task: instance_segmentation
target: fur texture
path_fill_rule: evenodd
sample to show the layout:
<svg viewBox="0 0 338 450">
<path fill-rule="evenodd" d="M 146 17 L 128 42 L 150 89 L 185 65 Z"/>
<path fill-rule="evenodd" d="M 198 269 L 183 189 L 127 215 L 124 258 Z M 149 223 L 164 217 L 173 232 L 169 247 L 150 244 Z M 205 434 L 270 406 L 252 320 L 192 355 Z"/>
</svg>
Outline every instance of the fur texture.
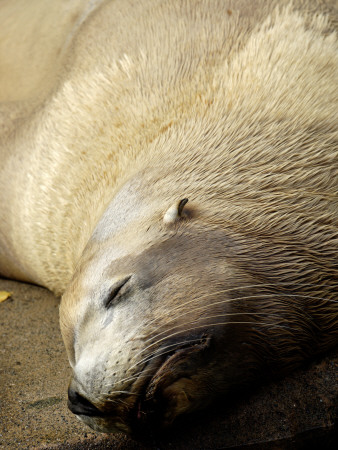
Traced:
<svg viewBox="0 0 338 450">
<path fill-rule="evenodd" d="M 254 295 L 258 302 L 236 304 L 234 314 L 264 314 L 265 324 L 284 324 L 284 331 L 252 325 L 247 364 L 256 373 L 268 365 L 271 373 L 290 370 L 312 354 L 326 350 L 337 342 L 337 242 L 337 180 L 338 64 L 335 2 L 235 1 L 115 1 L 97 3 L 71 2 L 78 18 L 63 36 L 62 51 L 51 79 L 40 80 L 43 87 L 3 105 L 2 161 L 0 177 L 0 270 L 3 275 L 42 284 L 60 295 L 73 279 L 61 305 L 61 324 L 68 353 L 76 375 L 84 387 L 83 395 L 104 410 L 108 393 L 101 387 L 113 384 L 121 391 L 129 389 L 116 375 L 131 357 L 139 364 L 130 344 L 141 328 L 149 340 L 159 330 L 148 325 L 156 317 L 160 324 L 167 323 L 172 309 L 188 314 L 182 307 L 188 298 L 200 299 L 215 291 L 213 305 L 223 290 L 239 289 L 244 299 Z M 118 305 L 115 313 L 121 320 L 110 336 L 105 330 L 101 341 L 94 342 L 107 318 L 101 316 L 100 303 L 110 286 L 137 268 L 139 254 L 157 267 L 165 266 L 172 277 L 164 290 L 155 292 L 164 302 L 153 307 L 146 331 L 139 325 L 131 335 L 124 331 L 130 318 Z M 163 216 L 170 206 L 184 197 L 189 198 L 186 217 L 178 224 L 163 224 Z M 117 418 L 90 424 L 100 430 L 129 429 L 126 411 Z M 181 413 L 195 408 L 181 396 L 166 419 L 168 423 Z M 139 283 L 134 315 L 149 315 L 150 295 L 142 306 L 142 287 Z M 199 382 L 216 371 L 209 365 L 190 392 L 188 385 L 176 389 L 193 398 Z M 123 347 L 126 360 L 114 373 L 112 358 Z M 101 347 L 110 349 L 98 359 L 90 361 L 89 343 L 95 355 Z M 188 319 L 212 327 L 200 311 Z M 177 267 L 154 251 L 157 245 L 177 262 Z M 230 375 L 215 385 L 224 393 L 231 384 Z M 164 273 L 148 268 L 150 279 L 164 280 Z M 156 390 L 162 379 L 159 373 L 148 393 Z M 180 243 L 168 248 L 162 243 L 172 240 Z M 234 370 L 217 365 L 217 373 Z M 196 401 L 198 408 L 206 402 L 205 397 Z M 174 291 L 173 286 L 181 286 L 183 293 Z M 112 349 L 113 335 L 120 336 Z"/>
<path fill-rule="evenodd" d="M 242 218 L 257 230 L 285 226 L 279 217 L 285 203 L 289 213 L 291 201 L 297 204 L 288 226 L 295 228 L 303 221 L 312 222 L 333 210 L 326 206 L 336 188 L 335 172 L 329 178 L 325 168 L 333 162 L 332 150 L 336 135 L 336 44 L 327 16 L 307 17 L 288 8 L 268 15 L 267 3 L 237 2 L 237 6 L 223 2 L 198 2 L 181 2 L 171 5 L 149 2 L 138 5 L 125 1 L 105 4 L 82 27 L 70 48 L 66 68 L 59 69 L 59 80 L 43 105 L 16 123 L 15 134 L 4 135 L 1 177 L 3 246 L 15 265 L 9 275 L 22 277 L 47 286 L 58 293 L 62 292 L 69 281 L 76 263 L 98 219 L 114 194 L 119 181 L 148 165 L 148 160 L 162 162 L 164 157 L 174 179 L 174 190 L 194 196 L 200 203 L 205 198 L 214 218 L 221 213 L 229 223 L 243 223 Z M 12 129 L 11 108 L 18 109 L 21 105 L 3 104 L 5 128 Z M 223 211 L 212 209 L 212 197 L 222 195 L 224 200 Z M 290 155 L 288 143 L 298 141 L 301 150 Z M 2 272 L 7 273 L 8 259 L 1 264 Z M 249 208 L 258 201 L 260 208 Z M 43 50 L 44 41 L 36 44 Z"/>
</svg>

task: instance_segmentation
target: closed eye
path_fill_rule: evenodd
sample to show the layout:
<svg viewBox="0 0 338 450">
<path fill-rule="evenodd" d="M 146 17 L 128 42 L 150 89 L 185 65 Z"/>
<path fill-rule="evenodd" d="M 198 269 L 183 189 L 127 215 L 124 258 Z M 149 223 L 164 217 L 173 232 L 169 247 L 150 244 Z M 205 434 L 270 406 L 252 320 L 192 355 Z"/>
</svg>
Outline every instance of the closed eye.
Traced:
<svg viewBox="0 0 338 450">
<path fill-rule="evenodd" d="M 126 290 L 122 288 L 127 284 L 130 279 L 132 275 L 129 275 L 117 281 L 111 288 L 107 297 L 105 301 L 105 307 L 108 308 L 117 303 L 117 301 L 121 296 L 122 293 Z"/>
</svg>

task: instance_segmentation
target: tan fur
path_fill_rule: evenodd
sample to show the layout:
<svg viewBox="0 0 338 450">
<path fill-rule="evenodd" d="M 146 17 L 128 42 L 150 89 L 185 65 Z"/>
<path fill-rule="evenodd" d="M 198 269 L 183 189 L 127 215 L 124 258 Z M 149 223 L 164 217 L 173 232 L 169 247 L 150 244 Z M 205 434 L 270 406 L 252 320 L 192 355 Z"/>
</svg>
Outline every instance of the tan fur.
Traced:
<svg viewBox="0 0 338 450">
<path fill-rule="evenodd" d="M 104 396 L 98 383 L 89 390 L 94 375 L 102 384 L 111 383 L 97 366 L 90 373 L 89 355 L 79 356 L 90 344 L 98 353 L 103 341 L 94 344 L 99 317 L 86 311 L 111 285 L 130 273 L 137 273 L 140 255 L 168 268 L 168 280 L 161 274 L 162 291 L 155 291 L 164 303 L 155 305 L 151 314 L 138 284 L 134 314 L 164 323 L 168 320 L 168 309 L 179 309 L 190 298 L 202 298 L 215 291 L 212 301 L 223 298 L 217 291 L 261 284 L 246 295 L 276 295 L 274 309 L 295 331 L 275 334 L 253 333 L 255 353 L 266 359 L 266 341 L 273 342 L 271 361 L 279 354 L 281 360 L 271 372 L 293 367 L 310 354 L 325 350 L 337 342 L 337 234 L 337 166 L 338 76 L 335 2 L 233 1 L 104 1 L 95 5 L 80 0 L 52 10 L 37 42 L 30 38 L 24 43 L 40 66 L 28 72 L 29 83 L 21 84 L 22 74 L 28 64 L 25 47 L 5 58 L 5 68 L 15 67 L 16 76 L 4 75 L 2 138 L 0 178 L 0 271 L 3 275 L 42 284 L 60 295 L 71 281 L 61 307 L 61 325 L 71 364 L 82 373 L 83 395 L 104 408 Z M 114 332 L 119 337 L 111 354 L 124 347 L 126 362 L 131 353 L 128 342 L 136 338 L 138 330 L 126 333 L 126 317 L 119 306 L 122 317 Z M 163 216 L 170 206 L 187 196 L 187 216 L 179 223 L 163 224 Z M 172 258 L 178 263 L 175 269 L 154 249 L 185 235 Z M 303 328 L 298 312 L 304 308 L 301 298 L 318 299 L 306 305 L 310 320 Z M 5 36 L 17 36 L 11 4 Z M 188 409 L 184 395 L 173 407 L 172 418 Z M 29 36 L 36 37 L 29 24 L 20 16 L 19 24 Z M 292 314 L 287 292 L 298 296 L 296 312 Z M 56 13 L 58 27 L 54 34 L 45 33 Z M 259 311 L 267 311 L 272 301 L 263 297 Z M 190 321 L 203 320 L 202 312 L 191 312 Z M 104 422 L 96 427 L 107 431 L 113 426 Z M 0 55 L 4 53 L 6 39 L 0 38 Z M 245 302 L 236 309 L 236 315 L 246 310 Z M 317 314 L 318 304 L 325 308 L 325 316 Z M 320 330 L 320 338 L 311 339 L 315 329 Z M 157 330 L 138 326 L 150 335 Z M 191 392 L 185 384 L 181 392 Z"/>
</svg>

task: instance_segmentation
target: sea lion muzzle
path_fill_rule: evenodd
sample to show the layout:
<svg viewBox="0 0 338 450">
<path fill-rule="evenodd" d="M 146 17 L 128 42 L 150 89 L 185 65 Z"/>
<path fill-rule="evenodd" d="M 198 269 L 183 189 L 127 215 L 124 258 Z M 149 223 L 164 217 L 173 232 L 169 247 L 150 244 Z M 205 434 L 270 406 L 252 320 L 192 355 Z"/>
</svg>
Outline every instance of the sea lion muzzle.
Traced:
<svg viewBox="0 0 338 450">
<path fill-rule="evenodd" d="M 201 366 L 208 363 L 212 356 L 211 345 L 211 338 L 205 334 L 198 338 L 187 338 L 188 344 L 183 345 L 178 342 L 176 348 L 174 343 L 168 344 L 159 349 L 156 356 L 152 357 L 149 365 L 146 365 L 135 384 L 137 392 L 127 400 L 128 394 L 121 393 L 120 398 L 124 404 L 129 403 L 132 407 L 124 409 L 120 407 L 114 408 L 114 403 L 102 403 L 97 407 L 83 395 L 76 390 L 77 384 L 75 380 L 71 381 L 68 391 L 68 408 L 91 426 L 92 421 L 105 420 L 114 424 L 118 420 L 128 426 L 128 432 L 137 435 L 142 435 L 142 428 L 146 426 L 148 430 L 163 429 L 170 425 L 177 416 L 200 408 L 200 397 L 199 386 L 191 381 L 191 377 L 199 371 Z M 168 352 L 167 347 L 173 348 Z M 117 405 L 120 399 L 116 398 Z M 153 372 L 151 377 L 149 371 Z"/>
<path fill-rule="evenodd" d="M 69 410 L 73 413 L 77 415 L 93 416 L 98 417 L 104 414 L 94 406 L 91 402 L 81 395 L 76 391 L 70 387 L 68 389 L 68 403 L 67 403 Z"/>
</svg>

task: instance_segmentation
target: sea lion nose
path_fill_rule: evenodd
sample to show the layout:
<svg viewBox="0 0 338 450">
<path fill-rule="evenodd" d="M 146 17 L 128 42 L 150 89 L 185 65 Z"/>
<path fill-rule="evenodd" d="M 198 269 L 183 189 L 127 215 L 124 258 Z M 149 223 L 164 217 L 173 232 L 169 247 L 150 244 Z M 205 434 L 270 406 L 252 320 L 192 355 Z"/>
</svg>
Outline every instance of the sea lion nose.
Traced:
<svg viewBox="0 0 338 450">
<path fill-rule="evenodd" d="M 69 386 L 68 393 L 68 407 L 70 411 L 77 415 L 96 416 L 101 416 L 102 412 L 98 409 L 88 400 L 73 389 Z"/>
</svg>

